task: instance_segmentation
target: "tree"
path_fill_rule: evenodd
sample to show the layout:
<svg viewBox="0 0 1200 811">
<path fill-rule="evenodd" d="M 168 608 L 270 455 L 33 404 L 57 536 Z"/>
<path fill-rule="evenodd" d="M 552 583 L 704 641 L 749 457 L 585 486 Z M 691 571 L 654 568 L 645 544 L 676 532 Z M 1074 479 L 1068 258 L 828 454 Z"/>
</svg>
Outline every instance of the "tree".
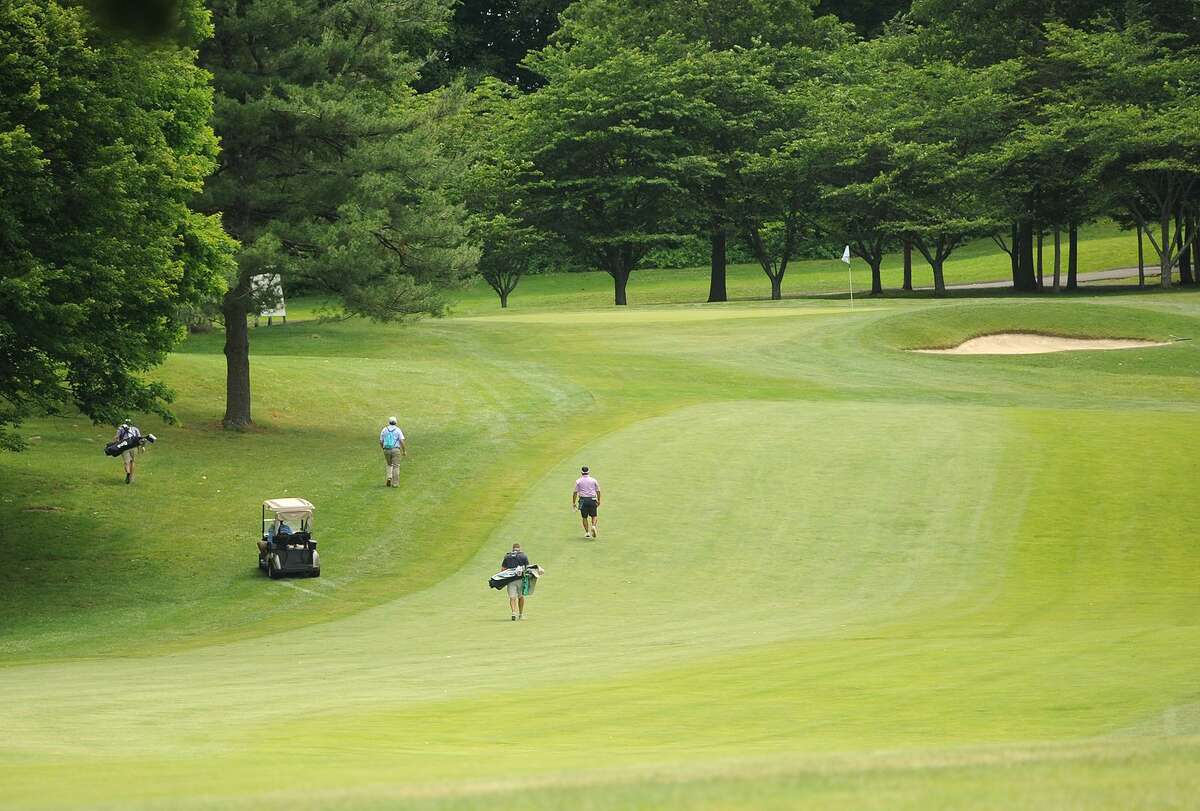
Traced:
<svg viewBox="0 0 1200 811">
<path fill-rule="evenodd" d="M 1144 15 L 1147 4 L 1122 0 L 961 0 L 914 0 L 909 21 L 921 24 L 912 39 L 914 52 L 935 53 L 968 67 L 986 67 L 1010 60 L 1022 66 L 1021 77 L 1009 87 L 1012 103 L 1008 112 L 1012 132 L 1045 124 L 1044 98 L 1070 80 L 1047 55 L 1054 26 L 1090 27 L 1105 21 L 1121 23 Z M 1075 234 L 1080 218 L 1094 215 L 1098 207 L 1090 204 L 1072 205 L 1070 213 L 1062 208 L 1065 199 L 1059 192 L 1067 191 L 1078 200 L 1086 198 L 1086 187 L 1061 164 L 1054 162 L 1054 153 L 1070 153 L 1070 158 L 1078 158 L 1077 143 L 1064 143 L 1027 152 L 1025 148 L 1051 146 L 1042 133 L 1041 144 L 1019 143 L 1029 132 L 1017 134 L 1012 150 L 998 152 L 989 188 L 996 203 L 997 214 L 1013 221 L 1011 247 L 998 237 L 997 242 L 1011 257 L 1014 288 L 1029 291 L 1038 289 L 1039 279 L 1035 273 L 1034 244 L 1046 228 L 1045 217 L 1055 219 L 1054 228 Z M 1077 262 L 1074 237 L 1070 241 L 1068 287 L 1073 287 Z"/>
<path fill-rule="evenodd" d="M 789 263 L 817 234 L 821 226 L 822 198 L 819 182 L 822 159 L 829 156 L 820 152 L 824 133 L 818 134 L 813 112 L 820 102 L 806 78 L 774 88 L 769 82 L 772 72 L 761 77 L 754 97 L 759 99 L 760 133 L 745 151 L 734 155 L 738 170 L 733 188 L 738 200 L 739 225 L 753 254 L 770 281 L 772 301 L 782 298 L 782 282 Z M 817 74 L 819 62 L 812 54 L 796 54 L 795 62 L 808 61 L 808 73 Z"/>
<path fill-rule="evenodd" d="M 826 227 L 839 244 L 850 244 L 853 253 L 864 259 L 872 271 L 872 295 L 882 294 L 881 267 L 886 250 L 897 242 L 898 235 L 891 231 L 891 222 L 899 216 L 888 173 L 893 164 L 892 122 L 886 118 L 890 106 L 876 103 L 877 90 L 891 69 L 891 60 L 886 50 L 869 44 L 847 48 L 831 57 L 829 75 L 811 87 L 810 118 L 800 137 L 810 141 L 815 171 L 814 190 L 822 197 Z M 911 290 L 911 244 L 906 255 L 906 289 Z"/>
<path fill-rule="evenodd" d="M 1074 80 L 1059 92 L 1047 111 L 1055 127 L 1070 128 L 1090 158 L 1089 176 L 1138 221 L 1159 258 L 1162 286 L 1170 288 L 1174 268 L 1195 240 L 1195 229 L 1188 229 L 1187 222 L 1195 218 L 1195 189 L 1200 177 L 1200 93 L 1195 89 L 1200 79 L 1200 65 L 1191 53 L 1174 51 L 1163 36 L 1141 23 L 1121 29 L 1087 32 L 1054 28 L 1052 56 L 1070 68 Z"/>
<path fill-rule="evenodd" d="M 633 271 L 652 248 L 678 242 L 678 234 L 692 227 L 686 179 L 696 172 L 711 172 L 713 167 L 701 156 L 694 156 L 684 133 L 695 128 L 694 118 L 713 113 L 704 103 L 683 93 L 680 74 L 674 65 L 640 49 L 625 49 L 610 53 L 591 48 L 546 49 L 531 64 L 548 80 L 546 85 L 522 99 L 518 149 L 530 164 L 523 181 L 526 215 L 531 224 L 556 235 L 596 267 L 613 277 L 615 304 L 627 304 L 626 286 Z"/>
<path fill-rule="evenodd" d="M 507 308 L 509 296 L 514 291 L 522 277 L 528 273 L 544 241 L 544 236 L 518 219 L 504 214 L 494 214 L 490 216 L 473 215 L 470 219 L 470 235 L 480 245 L 479 274 L 498 296 L 501 308 Z"/>
<path fill-rule="evenodd" d="M 1010 88 L 1018 66 L 1008 62 L 981 69 L 969 69 L 945 63 L 931 63 L 917 67 L 894 63 L 875 102 L 884 110 L 882 120 L 892 122 L 883 133 L 890 140 L 888 164 L 878 181 L 889 194 L 888 206 L 894 213 L 886 227 L 894 236 L 908 239 L 932 266 L 936 295 L 945 294 L 944 263 L 956 248 L 973 237 L 996 232 L 995 202 L 987 196 L 988 152 L 1001 139 L 1008 105 L 1012 104 Z"/>
<path fill-rule="evenodd" d="M 224 146 L 219 170 L 206 187 L 206 206 L 224 212 L 226 225 L 242 244 L 236 277 L 222 303 L 227 371 L 225 426 L 238 427 L 252 422 L 247 315 L 253 307 L 251 278 L 259 273 L 276 272 L 333 298 L 348 313 L 386 320 L 442 311 L 441 289 L 456 284 L 473 270 L 477 252 L 466 244 L 462 211 L 448 200 L 446 191 L 456 167 L 438 141 L 439 96 L 417 96 L 409 88 L 419 69 L 410 52 L 427 47 L 431 33 L 444 24 L 448 12 L 442 0 L 399 0 L 382 4 L 364 0 L 214 0 L 216 36 L 201 52 L 216 84 L 215 122 Z"/>
<path fill-rule="evenodd" d="M 0 446 L 19 449 L 22 440 L 11 430 L 22 418 L 38 412 L 60 413 L 74 407 L 95 421 L 114 423 L 131 412 L 153 412 L 169 418 L 170 390 L 145 378 L 182 336 L 177 309 L 219 292 L 234 249 L 216 216 L 201 216 L 189 207 L 215 162 L 217 142 L 209 123 L 213 100 L 205 73 L 196 66 L 195 44 L 209 32 L 207 13 L 199 1 L 182 3 L 172 36 L 148 45 L 127 40 L 123 34 L 100 27 L 95 17 L 79 5 L 51 2 L 0 2 L 0 192 Z"/>
<path fill-rule="evenodd" d="M 832 16 L 814 17 L 815 0 L 653 0 L 631 4 L 622 0 L 577 0 L 562 14 L 563 29 L 552 39 L 558 48 L 590 50 L 594 56 L 631 48 L 655 51 L 662 59 L 685 61 L 691 77 L 688 93 L 708 103 L 717 113 L 692 122 L 698 126 L 687 134 L 694 154 L 705 157 L 710 169 L 688 178 L 695 223 L 711 245 L 710 302 L 726 301 L 726 246 L 733 224 L 742 218 L 737 195 L 733 192 L 741 166 L 737 155 L 746 151 L 759 130 L 762 111 L 747 73 L 746 51 L 759 53 L 753 60 L 760 66 L 773 64 L 780 82 L 787 82 L 788 60 L 800 48 L 823 49 L 849 40 L 849 29 Z M 677 47 L 666 49 L 663 42 L 674 42 Z"/>
<path fill-rule="evenodd" d="M 461 94 L 445 127 L 445 139 L 464 168 L 452 186 L 452 198 L 466 209 L 469 239 L 480 248 L 479 274 L 497 294 L 502 308 L 507 308 L 509 296 L 540 255 L 546 241 L 544 235 L 524 220 L 525 206 L 522 196 L 521 176 L 530 169 L 529 163 L 519 156 L 515 141 L 520 126 L 518 89 L 492 78 L 486 78 L 473 89 Z"/>
</svg>

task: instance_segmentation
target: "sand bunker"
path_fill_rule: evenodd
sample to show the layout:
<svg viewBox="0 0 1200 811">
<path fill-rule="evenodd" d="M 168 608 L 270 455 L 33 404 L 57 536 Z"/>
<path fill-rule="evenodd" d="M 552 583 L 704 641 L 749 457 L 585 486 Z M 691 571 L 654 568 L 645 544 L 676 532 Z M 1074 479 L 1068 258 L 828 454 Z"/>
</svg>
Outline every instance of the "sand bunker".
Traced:
<svg viewBox="0 0 1200 811">
<path fill-rule="evenodd" d="M 1070 351 L 1133 349 L 1168 345 L 1164 342 L 1129 339 L 1096 339 L 1070 338 L 1024 333 L 999 333 L 970 339 L 955 347 L 943 349 L 918 349 L 910 351 L 932 354 L 980 355 L 1012 355 L 1035 354 Z"/>
</svg>

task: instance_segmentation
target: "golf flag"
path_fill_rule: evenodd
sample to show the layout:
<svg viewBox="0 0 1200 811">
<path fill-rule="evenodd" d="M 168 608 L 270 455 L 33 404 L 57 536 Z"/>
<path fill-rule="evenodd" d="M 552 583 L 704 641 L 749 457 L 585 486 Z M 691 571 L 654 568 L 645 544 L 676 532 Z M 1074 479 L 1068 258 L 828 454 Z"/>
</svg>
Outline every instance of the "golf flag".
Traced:
<svg viewBox="0 0 1200 811">
<path fill-rule="evenodd" d="M 849 279 L 849 294 L 850 306 L 853 307 L 854 303 L 851 255 L 850 246 L 846 244 L 843 254 L 841 258 L 843 262 L 847 264 L 848 275 Z"/>
</svg>

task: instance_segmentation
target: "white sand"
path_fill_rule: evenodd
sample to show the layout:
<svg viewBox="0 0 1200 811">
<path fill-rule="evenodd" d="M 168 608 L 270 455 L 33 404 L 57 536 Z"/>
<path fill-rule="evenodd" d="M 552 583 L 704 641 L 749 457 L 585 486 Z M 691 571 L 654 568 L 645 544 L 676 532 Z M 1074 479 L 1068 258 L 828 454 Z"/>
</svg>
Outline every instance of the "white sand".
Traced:
<svg viewBox="0 0 1200 811">
<path fill-rule="evenodd" d="M 1068 338 L 1045 335 L 1022 333 L 1001 333 L 972 338 L 955 347 L 944 349 L 918 349 L 910 351 L 932 354 L 980 355 L 1011 355 L 1036 354 L 1069 351 L 1132 349 L 1169 345 L 1165 342 L 1127 339 L 1096 339 Z"/>
</svg>

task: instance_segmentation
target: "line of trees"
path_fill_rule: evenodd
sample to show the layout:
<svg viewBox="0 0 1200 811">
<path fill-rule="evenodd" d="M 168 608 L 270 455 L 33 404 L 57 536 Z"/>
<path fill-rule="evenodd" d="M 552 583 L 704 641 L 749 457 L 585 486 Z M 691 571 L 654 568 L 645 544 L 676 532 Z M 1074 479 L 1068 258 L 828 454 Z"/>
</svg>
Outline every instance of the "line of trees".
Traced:
<svg viewBox="0 0 1200 811">
<path fill-rule="evenodd" d="M 1137 229 L 1139 243 L 1158 264 L 1163 285 L 1194 282 L 1200 261 L 1200 3 L 1194 0 L 523 0 L 10 0 L 0 3 L 0 424 L 0 447 L 20 445 L 13 427 L 26 414 L 78 410 L 101 422 L 132 412 L 169 414 L 170 391 L 144 378 L 183 335 L 181 313 L 204 306 L 222 314 L 227 362 L 226 426 L 252 423 L 248 314 L 255 311 L 253 276 L 276 272 L 341 313 L 390 320 L 443 312 L 445 291 L 479 272 L 506 306 L 523 273 L 572 261 L 611 275 L 615 303 L 628 302 L 630 281 L 649 256 L 702 240 L 712 257 L 708 301 L 726 301 L 726 260 L 732 245 L 761 265 L 773 298 L 780 298 L 792 263 L 849 245 L 872 269 L 872 292 L 882 292 L 881 265 L 887 251 L 904 251 L 904 288 L 913 288 L 912 257 L 924 258 L 938 293 L 945 291 L 945 263 L 966 240 L 989 235 L 1011 258 L 1013 286 L 1023 290 L 1076 285 L 1078 226 L 1104 216 Z M 1042 267 L 1042 240 L 1053 242 L 1052 272 Z"/>
<path fill-rule="evenodd" d="M 789 261 L 850 246 L 872 269 L 872 293 L 882 293 L 881 266 L 885 252 L 904 250 L 904 289 L 912 289 L 912 255 L 925 258 L 937 295 L 946 292 L 944 264 L 965 241 L 990 236 L 1011 258 L 1013 287 L 1022 291 L 1076 287 L 1078 226 L 1105 216 L 1136 228 L 1156 257 L 1163 286 L 1194 283 L 1200 213 L 1200 166 L 1199 3 L 1098 1 L 1065 4 L 1036 0 L 918 0 L 882 26 L 869 20 L 856 27 L 806 0 L 646 0 L 577 0 L 565 9 L 558 32 L 522 64 L 540 79 L 525 91 L 484 81 L 472 92 L 490 103 L 464 105 L 481 137 L 470 163 L 488 176 L 492 195 L 459 195 L 475 218 L 497 217 L 544 236 L 523 241 L 532 251 L 557 241 L 612 278 L 616 305 L 627 303 L 630 277 L 650 252 L 699 233 L 711 242 L 710 301 L 726 301 L 725 256 L 729 240 L 741 239 L 767 275 L 772 298 L 780 298 Z M 505 268 L 504 304 L 523 267 L 501 230 L 478 235 L 483 253 Z M 1052 283 L 1041 264 L 1042 240 L 1053 241 Z"/>
</svg>

